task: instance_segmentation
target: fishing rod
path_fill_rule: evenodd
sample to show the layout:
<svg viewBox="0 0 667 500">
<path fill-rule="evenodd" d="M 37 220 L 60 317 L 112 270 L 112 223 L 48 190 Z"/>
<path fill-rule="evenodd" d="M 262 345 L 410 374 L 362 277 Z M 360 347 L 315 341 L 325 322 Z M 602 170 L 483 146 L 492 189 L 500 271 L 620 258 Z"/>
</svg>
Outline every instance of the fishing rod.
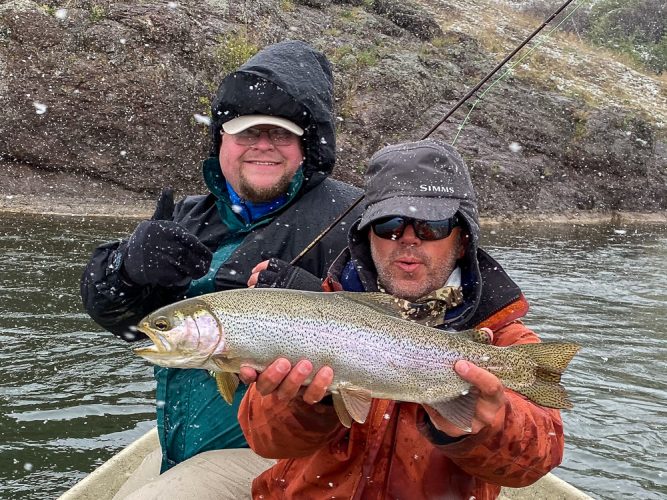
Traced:
<svg viewBox="0 0 667 500">
<path fill-rule="evenodd" d="M 548 17 L 544 20 L 542 24 L 537 28 L 526 38 L 485 76 L 463 97 L 420 139 L 423 140 L 427 138 L 454 113 L 471 97 L 513 57 L 538 34 L 557 16 L 575 0 L 566 0 L 563 4 Z M 363 193 L 327 227 L 296 256 L 289 264 L 296 265 L 302 257 L 306 254 L 330 232 L 346 216 L 364 199 Z"/>
</svg>

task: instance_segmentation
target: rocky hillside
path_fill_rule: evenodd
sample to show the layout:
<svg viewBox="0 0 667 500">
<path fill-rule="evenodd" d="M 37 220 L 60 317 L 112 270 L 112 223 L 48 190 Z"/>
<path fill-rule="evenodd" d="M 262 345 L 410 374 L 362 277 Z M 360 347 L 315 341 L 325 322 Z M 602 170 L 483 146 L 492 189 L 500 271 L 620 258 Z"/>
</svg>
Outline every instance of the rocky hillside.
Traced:
<svg viewBox="0 0 667 500">
<path fill-rule="evenodd" d="M 288 38 L 303 39 L 326 53 L 335 66 L 339 158 L 335 176 L 359 184 L 367 157 L 386 143 L 419 138 L 541 21 L 507 3 L 491 0 L 206 0 L 113 2 L 102 0 L 67 0 L 55 1 L 0 0 L 0 207 L 49 206 L 68 212 L 98 212 L 115 203 L 114 212 L 143 209 L 164 184 L 176 186 L 181 194 L 203 192 L 198 163 L 208 152 L 208 131 L 201 118 L 209 113 L 211 96 L 223 76 L 264 45 Z M 667 200 L 667 77 L 647 74 L 611 52 L 588 45 L 573 34 L 554 32 L 478 102 L 458 137 L 457 132 L 471 106 L 461 109 L 432 135 L 458 146 L 471 168 L 484 214 L 527 216 L 540 214 L 607 213 L 614 211 L 666 212 Z"/>
</svg>

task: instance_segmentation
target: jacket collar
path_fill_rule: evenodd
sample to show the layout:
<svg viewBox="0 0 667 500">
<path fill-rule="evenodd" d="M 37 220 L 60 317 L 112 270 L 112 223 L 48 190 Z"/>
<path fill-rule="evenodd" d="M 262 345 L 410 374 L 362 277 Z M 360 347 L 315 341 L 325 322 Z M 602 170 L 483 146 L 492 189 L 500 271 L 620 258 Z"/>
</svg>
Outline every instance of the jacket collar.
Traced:
<svg viewBox="0 0 667 500">
<path fill-rule="evenodd" d="M 264 223 L 294 200 L 303 184 L 303 173 L 300 167 L 289 185 L 287 193 L 274 202 L 270 202 L 264 207 L 258 208 L 256 204 L 252 204 L 240 198 L 233 200 L 222 172 L 218 157 L 212 156 L 203 161 L 202 167 L 204 180 L 207 186 L 216 199 L 216 206 L 222 220 L 236 230 L 251 229 L 260 224 Z M 239 204 L 239 199 L 248 211 L 249 217 L 244 216 L 243 211 L 233 205 Z M 256 207 L 248 206 L 248 204 L 255 205 Z M 253 208 L 259 209 L 253 211 Z"/>
</svg>

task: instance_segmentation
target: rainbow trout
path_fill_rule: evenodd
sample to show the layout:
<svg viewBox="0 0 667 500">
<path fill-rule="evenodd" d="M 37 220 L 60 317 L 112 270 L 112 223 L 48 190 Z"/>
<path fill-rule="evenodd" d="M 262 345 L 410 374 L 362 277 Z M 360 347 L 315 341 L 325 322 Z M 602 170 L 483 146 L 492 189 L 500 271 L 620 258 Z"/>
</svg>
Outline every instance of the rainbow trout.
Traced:
<svg viewBox="0 0 667 500">
<path fill-rule="evenodd" d="M 496 375 L 505 386 L 522 394 L 537 404 L 553 408 L 572 408 L 571 404 L 560 381 L 561 374 L 580 347 L 571 343 L 544 343 L 499 347 L 490 345 L 483 331 L 448 332 L 405 320 L 401 300 L 386 294 L 343 292 L 326 293 L 271 289 L 240 289 L 213 293 L 185 300 L 159 309 L 142 320 L 137 328 L 153 341 L 153 346 L 135 349 L 135 353 L 160 366 L 180 368 L 199 368 L 215 372 L 220 392 L 227 402 L 231 402 L 239 382 L 236 375 L 243 364 L 261 372 L 277 358 L 284 357 L 294 363 L 302 359 L 311 361 L 315 370 L 326 365 L 333 369 L 334 380 L 330 388 L 337 413 L 342 423 L 349 427 L 353 421 L 363 423 L 370 409 L 371 397 L 430 405 L 460 428 L 470 430 L 476 395 L 452 368 L 457 360 L 466 359 Z"/>
</svg>

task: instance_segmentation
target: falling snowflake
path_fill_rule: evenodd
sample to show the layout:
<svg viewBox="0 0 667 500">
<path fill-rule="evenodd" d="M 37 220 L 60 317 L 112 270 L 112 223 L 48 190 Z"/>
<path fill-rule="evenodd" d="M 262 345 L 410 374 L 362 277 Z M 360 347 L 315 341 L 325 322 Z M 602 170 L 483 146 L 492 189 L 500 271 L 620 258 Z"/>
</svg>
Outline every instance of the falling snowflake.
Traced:
<svg viewBox="0 0 667 500">
<path fill-rule="evenodd" d="M 197 123 L 202 124 L 208 126 L 210 125 L 211 121 L 210 117 L 203 115 L 195 113 L 194 118 Z"/>
<path fill-rule="evenodd" d="M 43 114 L 45 114 L 47 110 L 47 106 L 46 105 L 36 101 L 34 101 L 33 104 L 36 110 L 36 113 L 40 115 Z"/>
</svg>

